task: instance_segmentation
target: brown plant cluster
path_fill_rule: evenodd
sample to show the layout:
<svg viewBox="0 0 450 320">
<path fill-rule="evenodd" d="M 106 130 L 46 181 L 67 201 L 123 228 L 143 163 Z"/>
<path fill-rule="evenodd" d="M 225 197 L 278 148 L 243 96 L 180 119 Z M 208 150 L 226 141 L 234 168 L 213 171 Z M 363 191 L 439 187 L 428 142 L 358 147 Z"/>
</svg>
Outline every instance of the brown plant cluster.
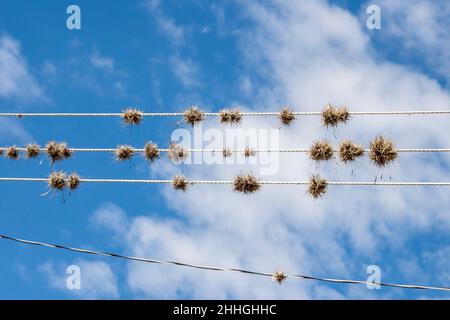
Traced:
<svg viewBox="0 0 450 320">
<path fill-rule="evenodd" d="M 320 197 L 326 193 L 328 184 L 327 180 L 326 180 L 322 178 L 318 175 L 313 175 L 310 179 L 308 186 L 308 192 L 311 196 L 315 198 L 319 198 Z"/>
<path fill-rule="evenodd" d="M 182 176 L 180 175 L 176 175 L 173 180 L 172 185 L 175 190 L 177 190 L 186 191 L 187 187 L 187 183 L 186 179 Z"/>
<path fill-rule="evenodd" d="M 261 188 L 261 184 L 255 176 L 251 174 L 242 174 L 240 175 L 239 175 L 235 178 L 233 183 L 235 191 L 244 193 L 245 194 L 249 194 L 257 192 Z"/>
<path fill-rule="evenodd" d="M 339 156 L 341 160 L 345 163 L 351 162 L 364 155 L 364 151 L 363 147 L 357 144 L 356 144 L 349 140 L 345 140 L 341 142 L 339 149 Z"/>
<path fill-rule="evenodd" d="M 371 142 L 369 150 L 369 157 L 377 166 L 381 167 L 385 167 L 396 159 L 398 155 L 395 145 L 392 140 L 386 138 L 382 136 L 378 136 Z"/>
<path fill-rule="evenodd" d="M 322 123 L 327 127 L 335 127 L 341 123 L 345 123 L 349 120 L 350 116 L 348 109 L 345 107 L 336 107 L 329 105 L 323 109 L 321 115 L 322 119 Z"/>
<path fill-rule="evenodd" d="M 294 119 L 295 121 L 295 116 L 293 112 L 287 107 L 282 107 L 280 111 L 279 117 L 281 121 L 284 125 L 290 125 L 290 124 Z"/>
<path fill-rule="evenodd" d="M 235 124 L 239 124 L 241 122 L 242 118 L 242 117 L 241 113 L 239 109 L 224 109 L 219 112 L 219 115 L 221 123 Z"/>
<path fill-rule="evenodd" d="M 64 142 L 58 143 L 54 141 L 51 141 L 47 143 L 46 147 L 46 151 L 48 156 L 52 163 L 66 159 L 70 158 L 71 157 L 73 153 Z"/>
<path fill-rule="evenodd" d="M 116 148 L 115 153 L 116 159 L 120 161 L 123 161 L 131 159 L 133 156 L 135 151 L 134 151 L 133 147 L 132 147 L 128 145 L 121 145 Z"/>
<path fill-rule="evenodd" d="M 324 140 L 320 140 L 313 143 L 314 144 L 310 147 L 309 154 L 310 158 L 315 161 L 326 161 L 330 160 L 333 156 L 334 155 L 334 151 L 333 147 L 329 142 Z"/>
<path fill-rule="evenodd" d="M 160 154 L 160 153 L 156 144 L 151 142 L 149 142 L 145 145 L 144 150 L 144 154 L 145 158 L 151 162 L 152 162 L 158 158 Z"/>
<path fill-rule="evenodd" d="M 184 121 L 192 126 L 193 126 L 203 121 L 204 117 L 204 113 L 198 107 L 194 105 L 188 109 L 183 113 L 184 119 Z"/>
<path fill-rule="evenodd" d="M 135 108 L 129 108 L 125 110 L 124 109 L 122 116 L 123 122 L 128 125 L 138 125 L 142 122 L 143 118 L 143 112 Z"/>
</svg>

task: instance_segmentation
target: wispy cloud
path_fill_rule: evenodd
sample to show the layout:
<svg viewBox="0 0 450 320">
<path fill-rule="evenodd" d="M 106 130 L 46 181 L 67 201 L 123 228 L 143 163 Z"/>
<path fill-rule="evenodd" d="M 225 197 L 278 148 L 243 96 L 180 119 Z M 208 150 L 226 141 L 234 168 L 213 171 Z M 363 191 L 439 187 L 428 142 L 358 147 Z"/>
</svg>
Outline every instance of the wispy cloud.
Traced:
<svg viewBox="0 0 450 320">
<path fill-rule="evenodd" d="M 70 290 L 67 288 L 66 281 L 67 278 L 66 269 L 68 265 L 60 264 L 56 266 L 55 264 L 51 262 L 43 264 L 39 267 L 39 271 L 47 277 L 50 287 L 76 296 L 85 299 L 115 299 L 119 297 L 116 277 L 115 276 L 109 265 L 101 261 L 78 260 L 72 264 L 79 266 L 80 270 L 81 288 L 78 290 Z"/>
<path fill-rule="evenodd" d="M 18 123 L 16 119 L 12 119 L 2 118 L 0 121 L 0 143 L 4 144 L 8 143 L 13 144 L 25 143 L 29 143 L 32 139 L 31 135 L 28 132 L 20 123 Z M 12 110 L 7 110 L 10 111 Z"/>
<path fill-rule="evenodd" d="M 43 66 L 42 68 L 42 72 L 45 76 L 54 77 L 58 72 L 57 67 L 52 63 L 48 61 L 46 61 Z"/>
<path fill-rule="evenodd" d="M 366 263 L 380 264 L 383 274 L 392 279 L 416 283 L 415 273 L 402 274 L 400 267 L 413 255 L 416 249 L 408 246 L 408 242 L 418 231 L 449 234 L 450 228 L 449 212 L 450 202 L 447 191 L 439 189 L 407 189 L 331 187 L 325 197 L 319 200 L 309 199 L 304 189 L 293 187 L 265 187 L 259 194 L 249 197 L 234 193 L 225 186 L 194 186 L 188 192 L 174 195 L 174 191 L 167 188 L 163 192 L 168 204 L 180 217 L 157 219 L 151 216 L 130 218 L 124 242 L 135 255 L 225 266 L 239 266 L 270 272 L 283 267 L 287 272 L 366 279 Z M 435 80 L 401 65 L 379 60 L 372 55 L 373 49 L 358 18 L 345 10 L 322 1 L 287 1 L 260 4 L 255 2 L 247 4 L 244 11 L 253 24 L 238 35 L 247 66 L 241 73 L 257 70 L 255 75 L 265 79 L 265 83 L 251 83 L 259 89 L 257 95 L 251 90 L 252 106 L 259 111 L 287 104 L 296 110 L 319 110 L 328 102 L 348 106 L 352 110 L 418 109 L 450 105 L 450 95 Z M 281 287 L 263 279 L 160 267 L 150 268 L 136 264 L 129 264 L 128 284 L 134 292 L 150 297 L 237 298 L 353 298 L 403 296 L 404 292 L 345 287 L 337 289 L 316 283 L 291 280 Z M 302 118 L 300 124 L 291 126 L 281 141 L 281 147 L 307 147 L 315 138 L 324 137 L 336 143 L 347 137 L 364 144 L 381 132 L 394 139 L 400 147 L 449 146 L 446 118 L 430 118 L 412 117 L 402 119 L 391 117 L 369 118 L 355 117 L 345 126 L 334 131 L 324 129 L 317 118 Z M 372 180 L 376 177 L 397 180 L 442 181 L 450 179 L 447 168 L 430 159 L 438 155 L 416 156 L 401 155 L 397 165 L 381 171 L 366 161 L 345 167 L 332 162 L 316 168 L 306 157 L 298 155 L 282 155 L 277 180 L 308 179 L 310 174 L 318 171 L 329 180 Z M 189 169 L 188 176 L 225 180 L 237 172 L 239 167 L 203 167 Z M 242 127 L 263 128 L 274 126 L 270 119 L 245 119 Z M 450 160 L 448 156 L 442 155 L 440 159 Z M 429 262 L 428 269 L 436 267 Z"/>
<path fill-rule="evenodd" d="M 90 61 L 91 63 L 94 67 L 110 71 L 114 68 L 114 59 L 100 55 L 96 50 L 90 57 Z"/>
<path fill-rule="evenodd" d="M 427 68 L 431 68 L 432 73 L 444 79 L 450 84 L 450 76 L 448 72 L 450 65 L 450 31 L 448 27 L 448 22 L 450 19 L 450 2 L 446 1 L 437 1 L 415 0 L 410 1 L 390 0 L 382 0 L 377 2 L 381 8 L 383 27 L 378 38 L 386 43 L 388 48 L 395 51 L 404 57 L 410 55 L 415 59 L 420 58 Z"/>
<path fill-rule="evenodd" d="M 90 52 L 80 52 L 64 62 L 59 63 L 57 68 L 61 70 L 58 75 L 64 83 L 77 89 L 93 93 L 101 97 L 106 96 L 118 96 L 122 97 L 127 94 L 127 89 L 126 80 L 128 77 L 128 71 L 111 57 L 105 55 L 97 50 Z"/>
<path fill-rule="evenodd" d="M 177 25 L 175 21 L 170 17 L 166 15 L 161 7 L 161 3 L 160 0 L 149 0 L 146 4 L 147 8 L 154 18 L 157 25 L 160 31 L 169 38 L 172 43 L 176 45 L 180 45 L 184 43 L 186 39 L 186 35 L 185 31 L 182 27 Z"/>
<path fill-rule="evenodd" d="M 24 104 L 39 101 L 48 101 L 48 99 L 44 94 L 43 88 L 38 84 L 38 80 L 34 77 L 29 69 L 27 61 L 23 55 L 19 41 L 6 34 L 0 35 L 0 98 L 8 100 L 7 106 L 0 106 L 0 110 L 10 112 L 23 108 Z M 4 144 L 9 143 L 13 144 L 30 142 L 33 139 L 26 129 L 15 119 L 8 119 L 4 118 L 0 120 L 0 143 Z"/>
<path fill-rule="evenodd" d="M 199 78 L 200 74 L 198 70 L 198 66 L 190 59 L 186 58 L 181 58 L 178 56 L 172 56 L 169 60 L 170 66 L 172 71 L 175 76 L 184 86 L 189 87 L 199 86 L 200 82 Z"/>
<path fill-rule="evenodd" d="M 106 227 L 121 235 L 125 234 L 128 227 L 128 220 L 125 212 L 119 207 L 112 203 L 106 203 L 99 207 L 95 212 L 91 218 L 91 222 L 95 225 L 101 225 L 102 227 Z"/>
<path fill-rule="evenodd" d="M 34 99 L 43 100 L 44 96 L 43 90 L 29 70 L 27 63 L 21 52 L 21 48 L 19 42 L 10 36 L 5 34 L 0 37 L 0 97 L 15 99 L 21 102 L 30 101 Z"/>
</svg>

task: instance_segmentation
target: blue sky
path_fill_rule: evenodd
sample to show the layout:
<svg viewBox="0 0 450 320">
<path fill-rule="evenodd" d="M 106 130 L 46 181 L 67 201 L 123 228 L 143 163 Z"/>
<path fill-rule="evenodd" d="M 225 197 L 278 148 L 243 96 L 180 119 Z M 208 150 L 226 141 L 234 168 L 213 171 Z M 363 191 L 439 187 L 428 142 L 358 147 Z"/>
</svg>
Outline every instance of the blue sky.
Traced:
<svg viewBox="0 0 450 320">
<path fill-rule="evenodd" d="M 447 43 L 450 6 L 444 1 L 378 1 L 382 10 L 382 30 L 367 30 L 365 25 L 367 1 L 242 2 L 238 1 L 75 1 L 81 8 L 82 30 L 67 30 L 66 23 L 68 1 L 1 1 L 0 21 L 0 112 L 118 112 L 130 105 L 151 112 L 181 112 L 193 103 L 213 112 L 236 104 L 251 110 L 275 110 L 287 103 L 297 110 L 320 110 L 327 102 L 347 104 L 354 110 L 413 108 L 445 109 L 450 105 L 448 75 L 441 70 L 448 65 L 450 51 Z M 267 270 L 285 266 L 287 272 L 315 274 L 321 276 L 366 279 L 366 265 L 377 264 L 382 268 L 384 281 L 449 285 L 449 204 L 446 190 L 353 190 L 330 190 L 335 194 L 319 201 L 308 200 L 302 190 L 272 189 L 247 199 L 215 186 L 196 186 L 185 195 L 157 185 L 87 184 L 72 194 L 44 195 L 47 186 L 37 183 L 1 183 L 0 190 L 1 233 L 43 241 L 152 257 Z M 443 294 L 392 289 L 372 290 L 354 287 L 292 282 L 280 288 L 267 280 L 156 267 L 26 246 L 0 241 L 0 299 L 142 298 L 449 298 Z M 140 127 L 125 127 L 118 118 L 27 118 L 0 120 L 0 145 L 23 145 L 32 141 L 43 145 L 50 140 L 66 141 L 72 147 L 110 148 L 120 144 L 143 146 L 148 139 L 166 147 L 175 128 L 188 128 L 172 118 L 146 118 Z M 281 133 L 288 146 L 303 148 L 318 136 L 336 140 L 346 137 L 364 140 L 381 131 L 397 139 L 401 147 L 450 147 L 443 126 L 445 119 L 434 119 L 433 129 L 427 119 L 354 119 L 348 127 L 330 133 L 308 118 Z M 56 164 L 55 168 L 93 178 L 168 178 L 181 170 L 188 176 L 218 178 L 242 169 L 236 166 L 176 166 L 164 160 L 150 166 L 143 158 L 119 164 L 110 154 L 75 154 L 72 159 Z M 397 180 L 449 180 L 447 155 L 407 155 L 387 173 Z M 0 177 L 47 177 L 51 169 L 48 159 L 36 160 L 0 160 Z M 301 179 L 317 169 L 336 179 L 351 180 L 350 169 L 315 168 L 301 154 L 281 160 Z M 73 263 L 81 266 L 85 278 L 82 291 L 76 292 L 65 289 L 65 268 Z M 365 162 L 351 169 L 361 169 L 360 181 L 382 174 Z M 266 120 L 247 124 L 259 127 L 273 127 L 275 123 Z M 292 178 L 292 171 L 280 171 L 280 177 Z M 279 217 L 270 231 L 265 223 Z M 410 126 L 415 125 L 423 134 L 417 136 Z"/>
</svg>

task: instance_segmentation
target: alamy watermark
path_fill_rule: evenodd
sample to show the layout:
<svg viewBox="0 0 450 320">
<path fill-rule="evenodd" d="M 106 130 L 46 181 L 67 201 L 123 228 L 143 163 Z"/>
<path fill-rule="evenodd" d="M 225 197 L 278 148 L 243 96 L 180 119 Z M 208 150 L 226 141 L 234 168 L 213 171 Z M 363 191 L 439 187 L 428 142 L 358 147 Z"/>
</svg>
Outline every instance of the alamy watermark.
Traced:
<svg viewBox="0 0 450 320">
<path fill-rule="evenodd" d="M 369 290 L 377 289 L 377 290 L 381 289 L 381 284 L 380 286 L 381 280 L 381 270 L 379 266 L 375 265 L 369 265 L 366 270 L 367 274 L 369 274 L 369 276 L 366 281 L 366 285 Z"/>
<path fill-rule="evenodd" d="M 82 280 L 81 268 L 77 265 L 71 265 L 67 267 L 66 272 L 67 277 L 66 278 L 66 285 L 67 289 L 72 290 L 80 290 L 81 288 L 81 278 Z"/>
<path fill-rule="evenodd" d="M 79 6 L 77 5 L 69 5 L 66 10 L 66 13 L 70 15 L 66 18 L 66 25 L 67 29 L 72 30 L 80 30 L 81 28 L 81 10 Z"/>
<path fill-rule="evenodd" d="M 279 170 L 279 161 L 280 133 L 278 129 L 256 129 L 252 128 L 246 129 L 238 128 L 222 129 L 212 128 L 204 129 L 200 123 L 191 130 L 181 128 L 174 130 L 171 136 L 171 140 L 186 149 L 194 149 L 198 151 L 189 153 L 187 158 L 182 162 L 186 164 L 197 164 L 206 165 L 247 164 L 255 166 L 255 170 L 262 176 L 273 175 L 277 174 Z M 223 156 L 226 150 L 230 151 L 229 155 Z M 215 150 L 202 152 L 197 150 Z M 245 153 L 245 149 L 250 151 Z"/>
<path fill-rule="evenodd" d="M 369 30 L 375 30 L 373 29 L 379 30 L 382 28 L 381 23 L 381 10 L 379 6 L 377 5 L 372 4 L 367 7 L 366 12 L 369 16 L 368 16 L 366 21 L 366 25 Z"/>
</svg>

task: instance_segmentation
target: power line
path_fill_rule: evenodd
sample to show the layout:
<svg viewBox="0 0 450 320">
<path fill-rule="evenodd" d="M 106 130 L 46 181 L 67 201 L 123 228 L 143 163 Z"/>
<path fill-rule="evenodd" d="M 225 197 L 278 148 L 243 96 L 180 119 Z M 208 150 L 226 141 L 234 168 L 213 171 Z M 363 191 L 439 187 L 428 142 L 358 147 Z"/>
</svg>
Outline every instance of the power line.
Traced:
<svg viewBox="0 0 450 320">
<path fill-rule="evenodd" d="M 258 153 L 308 153 L 312 149 L 306 148 L 292 148 L 270 149 L 232 149 L 224 148 L 220 149 L 214 148 L 208 148 L 204 149 L 200 148 L 186 148 L 185 151 L 195 153 L 220 153 L 225 150 L 229 151 L 233 153 L 243 153 L 248 150 Z M 398 152 L 405 153 L 446 153 L 450 152 L 450 148 L 401 148 L 399 149 L 394 149 Z M 71 148 L 70 146 L 69 150 L 74 152 L 111 153 L 115 152 L 118 148 Z M 145 149 L 141 148 L 137 148 L 131 147 L 134 152 L 141 153 L 145 152 Z M 163 148 L 159 149 L 156 149 L 160 152 L 171 152 L 172 149 L 168 148 Z M 16 150 L 23 152 L 27 151 L 27 148 L 19 147 L 15 147 Z M 5 151 L 9 149 L 9 147 L 0 147 L 0 150 Z M 39 148 L 39 152 L 46 152 L 46 148 Z M 364 152 L 370 152 L 370 149 L 364 149 Z M 334 152 L 338 152 L 338 149 L 333 149 Z"/>
<path fill-rule="evenodd" d="M 277 273 L 273 273 L 261 272 L 238 268 L 225 268 L 213 266 L 186 263 L 184 262 L 160 260 L 129 256 L 120 254 L 86 249 L 64 246 L 65 245 L 47 243 L 16 238 L 11 236 L 0 234 L 0 239 L 3 239 L 25 244 L 45 247 L 75 252 L 79 253 L 95 255 L 107 257 L 112 257 L 127 260 L 155 264 L 160 264 L 177 266 L 205 270 L 242 273 L 259 276 L 270 277 L 274 278 Z M 286 278 L 300 279 L 305 280 L 312 280 L 331 283 L 350 284 L 360 284 L 367 285 L 367 284 L 408 289 L 431 290 L 446 291 L 450 291 L 450 287 L 443 287 L 423 285 L 417 285 L 376 282 L 370 282 L 359 280 L 342 279 L 318 277 L 306 275 L 294 274 L 287 274 L 281 273 L 282 277 L 280 282 Z"/>
<path fill-rule="evenodd" d="M 327 185 L 346 186 L 450 186 L 450 182 L 392 182 L 364 181 L 360 182 L 340 181 L 327 181 Z M 79 183 L 125 183 L 148 184 L 172 184 L 173 180 L 164 179 L 162 180 L 152 179 L 91 179 L 80 178 Z M 7 177 L 0 177 L 0 182 L 47 182 L 49 178 Z M 310 181 L 274 181 L 258 181 L 259 184 L 264 185 L 308 185 Z M 186 180 L 186 184 L 233 184 L 235 181 L 227 180 Z"/>
<path fill-rule="evenodd" d="M 15 117 L 19 118 L 26 117 L 123 117 L 124 113 L 0 113 L 0 117 Z M 450 114 L 450 110 L 410 110 L 406 111 L 400 110 L 398 111 L 349 111 L 349 115 L 428 115 L 439 115 Z M 184 112 L 170 112 L 166 113 L 148 112 L 143 112 L 140 114 L 144 117 L 162 117 L 166 116 L 171 117 L 183 116 Z M 239 112 L 243 116 L 279 116 L 281 112 Z M 299 111 L 291 113 L 296 116 L 315 116 L 322 115 L 322 111 L 301 112 Z M 203 112 L 203 116 L 219 116 L 221 112 Z"/>
</svg>

